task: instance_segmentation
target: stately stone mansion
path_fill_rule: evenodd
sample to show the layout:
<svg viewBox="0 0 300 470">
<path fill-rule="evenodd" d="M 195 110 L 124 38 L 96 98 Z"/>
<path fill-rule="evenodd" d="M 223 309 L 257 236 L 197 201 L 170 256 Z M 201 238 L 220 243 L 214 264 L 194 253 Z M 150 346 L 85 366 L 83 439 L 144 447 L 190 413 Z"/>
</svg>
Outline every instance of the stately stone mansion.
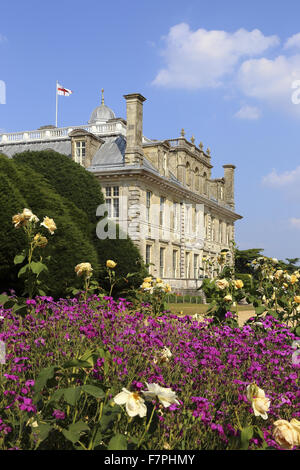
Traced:
<svg viewBox="0 0 300 470">
<path fill-rule="evenodd" d="M 10 157 L 18 152 L 51 149 L 66 155 L 95 175 L 99 179 L 105 196 L 108 215 L 111 219 L 118 222 L 138 247 L 153 276 L 160 277 L 169 282 L 173 289 L 182 291 L 200 286 L 203 273 L 203 256 L 209 256 L 212 260 L 223 249 L 229 249 L 234 238 L 234 222 L 242 217 L 235 212 L 234 193 L 234 164 L 224 164 L 224 177 L 211 179 L 212 168 L 210 150 L 204 150 L 202 143 L 196 145 L 194 137 L 187 141 L 183 128 L 179 138 L 162 140 L 153 140 L 143 136 L 143 104 L 146 98 L 137 93 L 125 95 L 127 110 L 126 119 L 116 117 L 113 111 L 105 104 L 102 90 L 102 103 L 93 110 L 87 125 L 58 128 L 54 126 L 45 126 L 33 131 L 0 134 L 0 152 Z"/>
</svg>

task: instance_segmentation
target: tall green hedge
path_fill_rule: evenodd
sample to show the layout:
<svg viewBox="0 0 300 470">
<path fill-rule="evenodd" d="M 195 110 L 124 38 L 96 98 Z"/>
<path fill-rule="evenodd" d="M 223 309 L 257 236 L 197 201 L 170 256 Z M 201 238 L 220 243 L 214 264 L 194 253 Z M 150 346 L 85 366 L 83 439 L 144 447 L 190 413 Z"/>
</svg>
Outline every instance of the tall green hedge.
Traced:
<svg viewBox="0 0 300 470">
<path fill-rule="evenodd" d="M 18 165 L 23 164 L 29 165 L 33 170 L 41 174 L 54 189 L 59 194 L 73 203 L 86 214 L 92 223 L 96 224 L 96 207 L 104 202 L 104 198 L 102 193 L 100 184 L 95 177 L 79 164 L 75 162 L 65 155 L 56 152 L 52 150 L 45 150 L 41 151 L 28 151 L 14 155 L 14 160 Z"/>
<path fill-rule="evenodd" d="M 69 157 L 50 150 L 49 151 L 25 152 L 15 155 L 14 160 L 20 169 L 23 165 L 28 165 L 35 171 L 41 174 L 54 189 L 59 194 L 73 203 L 86 214 L 90 223 L 77 219 L 78 223 L 86 224 L 87 228 L 90 232 L 90 238 L 97 252 L 98 264 L 102 269 L 99 270 L 97 278 L 100 284 L 106 288 L 108 287 L 107 274 L 103 268 L 108 258 L 117 262 L 116 271 L 117 275 L 124 278 L 127 274 L 136 272 L 138 274 L 130 278 L 128 282 L 124 281 L 120 282 L 112 292 L 116 295 L 124 290 L 124 289 L 138 287 L 147 273 L 144 263 L 139 251 L 130 238 L 123 239 L 118 238 L 119 230 L 117 226 L 117 239 L 111 239 L 101 240 L 97 238 L 96 231 L 96 226 L 100 219 L 97 219 L 96 212 L 98 206 L 104 203 L 104 199 L 99 182 L 95 176 L 73 161 Z"/>
<path fill-rule="evenodd" d="M 72 285 L 76 279 L 74 268 L 76 264 L 84 261 L 91 262 L 97 274 L 98 268 L 98 258 L 96 249 L 90 237 L 91 224 L 86 214 L 70 201 L 56 193 L 43 177 L 24 164 L 20 165 L 0 154 L 0 186 L 1 202 L 7 201 L 6 205 L 1 204 L 0 219 L 1 226 L 6 228 L 0 231 L 0 259 L 5 267 L 0 273 L 0 280 L 1 290 L 18 285 L 18 281 L 15 277 L 16 273 L 13 263 L 13 258 L 22 246 L 22 229 L 15 229 L 11 219 L 14 214 L 22 211 L 24 207 L 31 209 L 42 222 L 44 215 L 53 218 L 57 226 L 55 234 L 51 236 L 48 231 L 41 226 L 41 232 L 45 233 L 50 242 L 42 252 L 44 256 L 52 255 L 49 265 L 49 273 L 47 284 L 51 295 L 57 297 L 65 294 L 66 285 Z M 9 278 L 5 275 L 8 270 L 14 279 Z"/>
</svg>

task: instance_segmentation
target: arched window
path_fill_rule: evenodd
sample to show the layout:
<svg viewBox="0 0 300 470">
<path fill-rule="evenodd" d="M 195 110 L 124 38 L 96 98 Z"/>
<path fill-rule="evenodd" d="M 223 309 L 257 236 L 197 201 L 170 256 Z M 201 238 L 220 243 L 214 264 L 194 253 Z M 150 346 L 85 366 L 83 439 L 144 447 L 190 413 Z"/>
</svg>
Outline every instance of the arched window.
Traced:
<svg viewBox="0 0 300 470">
<path fill-rule="evenodd" d="M 164 152 L 163 157 L 163 168 L 164 176 L 167 176 L 168 169 L 167 162 L 167 156 L 166 152 Z"/>
<path fill-rule="evenodd" d="M 208 195 L 208 190 L 207 175 L 205 171 L 203 174 L 202 180 L 203 182 L 203 193 L 206 195 Z"/>
<path fill-rule="evenodd" d="M 198 167 L 196 167 L 194 172 L 195 176 L 195 190 L 198 191 L 199 191 L 199 171 Z"/>
<path fill-rule="evenodd" d="M 220 187 L 220 199 L 223 200 L 224 198 L 224 189 L 222 184 Z"/>
<path fill-rule="evenodd" d="M 190 169 L 190 165 L 187 161 L 186 166 L 186 183 L 189 187 L 191 183 L 191 174 Z"/>
</svg>

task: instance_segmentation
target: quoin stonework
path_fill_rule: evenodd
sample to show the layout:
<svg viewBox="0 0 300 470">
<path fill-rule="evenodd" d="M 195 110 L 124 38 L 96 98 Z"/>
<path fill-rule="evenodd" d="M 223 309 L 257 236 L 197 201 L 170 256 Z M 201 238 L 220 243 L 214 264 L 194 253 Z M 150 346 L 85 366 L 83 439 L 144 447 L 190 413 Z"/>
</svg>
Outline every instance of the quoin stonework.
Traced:
<svg viewBox="0 0 300 470">
<path fill-rule="evenodd" d="M 202 142 L 197 144 L 193 136 L 188 141 L 182 128 L 179 137 L 165 140 L 155 140 L 145 137 L 143 133 L 143 109 L 146 98 L 138 93 L 124 95 L 126 103 L 126 119 L 116 117 L 114 112 L 104 103 L 103 90 L 101 102 L 93 111 L 87 125 L 58 128 L 54 126 L 45 126 L 33 131 L 0 134 L 0 152 L 10 157 L 17 153 L 25 151 L 54 150 L 68 156 L 98 178 L 103 190 L 109 219 L 119 223 L 123 231 L 127 232 L 139 249 L 149 267 L 150 274 L 164 279 L 177 291 L 187 291 L 200 287 L 204 274 L 203 257 L 216 258 L 222 249 L 230 250 L 234 239 L 234 222 L 242 217 L 235 212 L 234 187 L 234 178 L 235 166 L 231 164 L 223 164 L 224 173 L 221 178 L 211 179 L 211 154 L 208 147 L 205 151 Z M 103 215 L 103 210 L 100 206 L 98 216 Z M 100 239 L 102 226 L 98 226 Z"/>
</svg>

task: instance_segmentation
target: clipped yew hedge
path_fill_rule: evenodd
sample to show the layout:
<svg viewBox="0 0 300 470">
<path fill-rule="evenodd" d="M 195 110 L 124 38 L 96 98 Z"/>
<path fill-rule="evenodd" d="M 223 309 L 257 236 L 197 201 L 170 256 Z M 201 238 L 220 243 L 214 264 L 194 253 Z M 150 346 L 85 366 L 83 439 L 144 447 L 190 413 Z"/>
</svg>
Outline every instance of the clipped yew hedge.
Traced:
<svg viewBox="0 0 300 470">
<path fill-rule="evenodd" d="M 50 235 L 42 226 L 41 230 L 47 237 L 50 243 L 40 252 L 44 256 L 52 256 L 49 265 L 49 275 L 47 279 L 47 286 L 52 296 L 57 297 L 64 295 L 67 287 L 73 284 L 75 279 L 74 266 L 84 260 L 91 262 L 97 273 L 98 267 L 98 259 L 96 249 L 89 236 L 91 228 L 87 215 L 69 200 L 60 196 L 55 191 L 40 174 L 33 171 L 31 167 L 24 164 L 18 165 L 12 160 L 0 154 L 0 190 L 1 198 L 0 225 L 6 229 L 0 231 L 0 255 L 1 265 L 5 267 L 0 270 L 0 285 L 2 291 L 11 287 L 19 286 L 20 282 L 16 276 L 16 270 L 13 263 L 14 256 L 23 248 L 24 235 L 22 229 L 15 229 L 11 219 L 14 214 L 22 211 L 24 207 L 31 209 L 42 222 L 44 215 L 54 219 L 57 227 L 54 235 Z"/>
</svg>

